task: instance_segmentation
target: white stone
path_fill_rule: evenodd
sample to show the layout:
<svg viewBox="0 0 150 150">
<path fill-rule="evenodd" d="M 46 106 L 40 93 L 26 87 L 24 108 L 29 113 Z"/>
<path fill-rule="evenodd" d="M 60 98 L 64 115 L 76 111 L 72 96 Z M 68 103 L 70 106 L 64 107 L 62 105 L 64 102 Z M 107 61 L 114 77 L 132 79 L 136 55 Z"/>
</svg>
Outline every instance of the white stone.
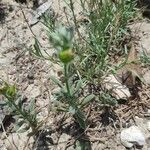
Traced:
<svg viewBox="0 0 150 150">
<path fill-rule="evenodd" d="M 38 7 L 35 13 L 35 15 L 29 23 L 31 25 L 33 25 L 37 23 L 38 22 L 38 18 L 42 16 L 42 14 L 46 12 L 51 6 L 52 5 L 52 1 L 50 0 L 48 0 L 48 1 L 44 3 L 40 6 Z"/>
<path fill-rule="evenodd" d="M 132 127 L 122 130 L 120 138 L 121 138 L 121 143 L 127 148 L 132 148 L 134 144 L 135 145 L 140 146 L 144 146 L 146 142 L 145 139 L 144 135 L 143 134 L 140 129 L 136 126 L 130 126 Z"/>
<path fill-rule="evenodd" d="M 112 92 L 112 95 L 117 99 L 126 99 L 130 97 L 131 95 L 131 93 L 130 93 L 128 88 L 124 85 L 123 85 L 118 81 L 114 75 L 109 75 L 109 76 L 105 78 L 103 82 L 106 89 Z"/>
</svg>

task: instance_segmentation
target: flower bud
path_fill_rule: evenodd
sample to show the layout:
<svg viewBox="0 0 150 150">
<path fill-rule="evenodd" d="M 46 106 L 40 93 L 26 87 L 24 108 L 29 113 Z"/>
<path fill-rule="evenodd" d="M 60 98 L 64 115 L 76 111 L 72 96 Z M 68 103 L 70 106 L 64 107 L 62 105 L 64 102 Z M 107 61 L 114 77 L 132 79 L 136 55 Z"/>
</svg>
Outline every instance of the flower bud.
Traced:
<svg viewBox="0 0 150 150">
<path fill-rule="evenodd" d="M 59 52 L 59 58 L 62 62 L 66 64 L 67 63 L 69 63 L 72 59 L 73 61 L 74 55 L 71 49 L 67 49 L 69 50 L 64 50 Z"/>
</svg>

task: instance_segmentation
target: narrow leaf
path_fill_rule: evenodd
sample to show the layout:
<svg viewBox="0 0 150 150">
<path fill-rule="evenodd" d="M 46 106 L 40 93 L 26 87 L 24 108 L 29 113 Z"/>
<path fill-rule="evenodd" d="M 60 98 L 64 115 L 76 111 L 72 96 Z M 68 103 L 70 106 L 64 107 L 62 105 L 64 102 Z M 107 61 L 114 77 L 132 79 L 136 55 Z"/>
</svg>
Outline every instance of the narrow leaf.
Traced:
<svg viewBox="0 0 150 150">
<path fill-rule="evenodd" d="M 81 88 L 83 84 L 82 80 L 79 80 L 75 89 L 74 93 L 73 94 L 77 93 Z"/>
<path fill-rule="evenodd" d="M 87 104 L 94 99 L 95 95 L 92 94 L 83 99 L 83 101 L 81 103 L 81 107 L 85 106 Z"/>
<path fill-rule="evenodd" d="M 32 52 L 37 56 L 42 57 L 44 56 L 42 54 L 41 51 L 38 40 L 35 38 L 35 42 L 34 47 L 35 51 Z"/>
<path fill-rule="evenodd" d="M 78 109 L 75 115 L 75 119 L 76 118 L 81 128 L 83 129 L 87 128 L 86 127 L 85 117 L 84 114 L 79 110 Z"/>
<path fill-rule="evenodd" d="M 51 76 L 50 79 L 56 84 L 60 87 L 63 88 L 63 86 L 61 82 L 53 76 Z"/>
<path fill-rule="evenodd" d="M 29 105 L 29 112 L 33 114 L 34 114 L 35 110 L 35 99 L 32 99 Z"/>
</svg>

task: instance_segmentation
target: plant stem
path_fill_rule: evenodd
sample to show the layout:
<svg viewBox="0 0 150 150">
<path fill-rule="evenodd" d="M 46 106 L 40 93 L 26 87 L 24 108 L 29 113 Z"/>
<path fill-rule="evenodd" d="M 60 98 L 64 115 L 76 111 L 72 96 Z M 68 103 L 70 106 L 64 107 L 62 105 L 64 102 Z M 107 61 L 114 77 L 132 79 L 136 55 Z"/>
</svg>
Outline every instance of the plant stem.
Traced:
<svg viewBox="0 0 150 150">
<path fill-rule="evenodd" d="M 77 107 L 75 103 L 74 99 L 71 94 L 70 89 L 69 83 L 68 80 L 69 79 L 68 74 L 68 64 L 64 64 L 64 71 L 65 75 L 64 73 L 65 77 L 65 82 L 68 96 L 68 101 L 69 105 L 76 109 L 77 109 Z"/>
<path fill-rule="evenodd" d="M 81 117 L 81 112 L 82 114 L 81 110 L 80 110 L 75 102 L 75 100 L 73 96 L 71 94 L 68 79 L 69 79 L 68 74 L 68 64 L 66 63 L 64 63 L 64 71 L 65 81 L 68 97 L 67 101 L 69 105 L 69 108 L 71 106 L 74 110 L 75 108 L 75 113 L 73 115 L 74 118 L 79 124 L 82 129 L 85 129 L 85 121 L 83 117 L 82 119 L 83 114 Z"/>
<path fill-rule="evenodd" d="M 78 29 L 77 21 L 76 16 L 74 10 L 73 2 L 74 1 L 70 0 L 70 7 L 72 12 L 73 18 L 75 25 L 75 26 L 79 39 L 81 39 L 81 35 Z"/>
<path fill-rule="evenodd" d="M 71 96 L 69 85 L 68 78 L 68 64 L 64 64 L 64 69 L 65 77 L 65 81 L 67 92 L 69 96 L 69 100 Z"/>
</svg>

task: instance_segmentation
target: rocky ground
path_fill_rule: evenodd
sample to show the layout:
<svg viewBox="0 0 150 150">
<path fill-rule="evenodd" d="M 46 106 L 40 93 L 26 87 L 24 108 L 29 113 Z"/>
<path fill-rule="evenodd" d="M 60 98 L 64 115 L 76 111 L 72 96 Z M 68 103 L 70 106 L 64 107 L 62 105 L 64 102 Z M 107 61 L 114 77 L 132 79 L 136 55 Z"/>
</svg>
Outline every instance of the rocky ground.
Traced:
<svg viewBox="0 0 150 150">
<path fill-rule="evenodd" d="M 36 11 L 31 7 L 33 6 L 31 2 L 24 4 L 20 4 L 12 0 L 1 0 L 0 3 L 0 72 L 0 78 L 10 83 L 16 83 L 19 91 L 27 101 L 30 101 L 32 97 L 36 99 L 36 105 L 40 113 L 38 115 L 39 120 L 45 119 L 49 114 L 50 116 L 43 128 L 36 138 L 28 138 L 26 133 L 12 133 L 11 128 L 12 121 L 10 119 L 8 112 L 0 106 L 0 120 L 2 125 L 0 135 L 0 150 L 27 150 L 31 149 L 44 150 L 65 150 L 66 148 L 73 150 L 72 143 L 75 141 L 71 139 L 73 135 L 72 131 L 75 127 L 64 126 L 62 131 L 52 130 L 58 126 L 57 123 L 63 115 L 56 115 L 56 113 L 49 113 L 48 110 L 51 98 L 51 94 L 56 88 L 49 79 L 50 75 L 59 76 L 61 71 L 61 67 L 48 61 L 37 59 L 31 55 L 29 51 L 32 47 L 34 43 L 34 36 L 36 36 L 42 44 L 44 49 L 49 49 L 50 56 L 54 53 L 54 49 L 48 45 L 45 27 L 40 23 L 36 17 Z M 111 126 L 103 126 L 100 122 L 97 127 L 94 127 L 89 129 L 88 135 L 92 144 L 92 150 L 125 150 L 126 148 L 121 144 L 120 135 L 121 131 L 130 126 L 138 126 L 142 133 L 136 133 L 136 137 L 143 136 L 145 141 L 142 145 L 144 145 L 142 150 L 150 150 L 150 67 L 146 65 L 146 67 L 141 64 L 141 73 L 144 80 L 143 89 L 140 91 L 141 101 L 133 103 L 130 108 L 124 107 L 129 113 L 133 108 L 137 111 L 134 114 L 134 120 L 131 116 L 132 122 L 130 119 L 130 113 L 124 114 L 122 118 L 129 114 L 128 122 L 122 124 L 122 128 L 115 128 Z M 144 19 L 131 25 L 130 26 L 131 30 L 138 39 L 136 42 L 136 48 L 139 55 L 143 53 L 143 51 L 150 56 L 150 23 L 148 19 Z M 55 0 L 51 2 L 48 10 L 51 15 L 57 14 L 59 19 L 65 20 L 65 16 L 62 15 L 65 4 Z M 123 109 L 116 109 L 116 112 L 121 114 L 124 113 Z M 145 110 L 140 110 L 140 105 L 146 104 Z M 41 0 L 40 5 L 47 1 Z M 128 139 L 125 139 L 126 144 L 128 144 Z M 5 123 L 10 121 L 9 126 Z M 72 120 L 68 120 L 65 122 L 72 122 Z M 77 14 L 80 10 L 78 6 Z M 137 142 L 137 138 L 132 141 Z M 99 117 L 100 113 L 95 117 Z M 5 130 L 3 130 L 3 126 L 5 126 Z M 130 132 L 134 133 L 132 130 Z"/>
</svg>

